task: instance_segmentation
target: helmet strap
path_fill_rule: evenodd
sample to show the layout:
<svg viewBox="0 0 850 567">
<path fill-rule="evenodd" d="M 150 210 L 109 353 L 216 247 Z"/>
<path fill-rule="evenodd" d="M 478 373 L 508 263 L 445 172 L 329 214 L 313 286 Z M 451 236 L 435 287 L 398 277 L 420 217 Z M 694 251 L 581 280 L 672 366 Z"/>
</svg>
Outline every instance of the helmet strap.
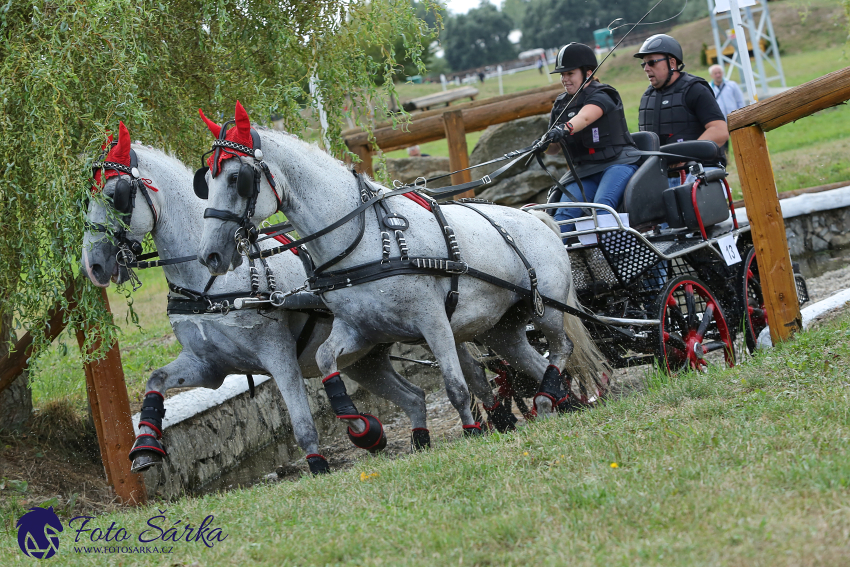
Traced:
<svg viewBox="0 0 850 567">
<path fill-rule="evenodd" d="M 679 73 L 678 68 L 674 68 L 671 63 L 669 54 L 666 58 L 668 65 L 668 75 L 665 81 L 660 87 L 655 90 L 660 91 L 668 86 L 673 76 L 674 71 Z"/>
</svg>

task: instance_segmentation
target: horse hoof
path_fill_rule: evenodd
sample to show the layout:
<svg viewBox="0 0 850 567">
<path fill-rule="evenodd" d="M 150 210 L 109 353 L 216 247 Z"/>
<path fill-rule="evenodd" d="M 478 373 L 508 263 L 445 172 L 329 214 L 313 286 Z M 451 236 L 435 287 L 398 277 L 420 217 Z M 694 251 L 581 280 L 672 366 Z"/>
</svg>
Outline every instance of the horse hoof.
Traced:
<svg viewBox="0 0 850 567">
<path fill-rule="evenodd" d="M 310 471 L 313 475 L 328 474 L 331 472 L 327 460 L 322 455 L 316 454 L 311 454 L 306 456 L 306 458 Z"/>
<path fill-rule="evenodd" d="M 411 442 L 413 451 L 422 451 L 431 447 L 430 434 L 428 428 L 417 428 L 412 430 L 412 440 Z"/>
<path fill-rule="evenodd" d="M 162 465 L 162 456 L 159 454 L 152 451 L 139 451 L 132 461 L 131 472 L 136 473 L 140 473 L 145 471 L 154 466 L 158 466 Z"/>
</svg>

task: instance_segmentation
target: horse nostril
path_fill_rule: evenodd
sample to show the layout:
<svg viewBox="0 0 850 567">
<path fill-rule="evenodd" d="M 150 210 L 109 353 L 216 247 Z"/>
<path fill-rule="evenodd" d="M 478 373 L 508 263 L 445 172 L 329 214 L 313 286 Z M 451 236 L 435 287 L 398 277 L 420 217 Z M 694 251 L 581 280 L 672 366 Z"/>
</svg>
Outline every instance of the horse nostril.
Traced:
<svg viewBox="0 0 850 567">
<path fill-rule="evenodd" d="M 91 267 L 92 274 L 98 282 L 104 281 L 106 273 L 102 265 L 98 264 L 93 264 Z"/>
<path fill-rule="evenodd" d="M 221 263 L 221 256 L 217 253 L 213 252 L 207 256 L 206 261 L 207 267 L 213 270 L 217 270 Z"/>
</svg>

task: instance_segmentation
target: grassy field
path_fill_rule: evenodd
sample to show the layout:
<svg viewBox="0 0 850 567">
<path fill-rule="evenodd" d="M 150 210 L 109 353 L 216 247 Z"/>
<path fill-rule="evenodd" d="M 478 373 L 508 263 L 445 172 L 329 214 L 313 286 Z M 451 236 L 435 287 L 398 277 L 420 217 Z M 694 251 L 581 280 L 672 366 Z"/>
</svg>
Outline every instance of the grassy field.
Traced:
<svg viewBox="0 0 850 567">
<path fill-rule="evenodd" d="M 817 330 L 798 334 L 794 340 L 737 367 L 671 379 L 648 375 L 645 391 L 598 409 L 531 424 L 516 433 L 443 445 L 426 453 L 389 460 L 379 457 L 362 462 L 353 469 L 321 478 L 309 478 L 171 503 L 159 525 L 197 525 L 210 514 L 226 539 L 209 548 L 195 542 L 178 541 L 166 558 L 136 555 L 104 556 L 72 552 L 74 532 L 66 528 L 61 537 L 59 561 L 62 565 L 523 565 L 771 565 L 845 565 L 850 563 L 850 442 L 850 390 L 846 370 L 850 362 L 850 316 L 845 315 Z M 167 506 L 161 504 L 97 518 L 87 527 L 105 530 L 113 521 L 135 537 Z M 0 547 L 4 565 L 31 564 L 19 552 L 12 534 L 1 534 Z"/>
</svg>

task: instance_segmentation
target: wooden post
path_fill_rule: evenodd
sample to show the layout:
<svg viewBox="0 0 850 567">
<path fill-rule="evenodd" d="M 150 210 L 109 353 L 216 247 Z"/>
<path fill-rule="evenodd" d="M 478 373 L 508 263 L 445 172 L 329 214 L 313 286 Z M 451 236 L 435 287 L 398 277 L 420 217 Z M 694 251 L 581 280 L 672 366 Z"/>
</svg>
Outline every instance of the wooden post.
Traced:
<svg viewBox="0 0 850 567">
<path fill-rule="evenodd" d="M 450 165 L 452 171 L 469 168 L 469 159 L 462 110 L 443 112 L 442 117 L 444 124 L 445 135 L 448 144 Z M 451 176 L 453 186 L 472 181 L 471 172 L 467 170 L 456 173 Z M 455 198 L 474 198 L 475 194 L 473 189 L 456 196 Z"/>
<path fill-rule="evenodd" d="M 786 237 L 785 228 L 764 132 L 758 124 L 731 131 L 731 138 L 756 252 L 762 288 L 772 341 L 776 344 L 789 338 L 793 333 L 802 328 L 802 318 L 796 292 L 796 287 Z"/>
<path fill-rule="evenodd" d="M 132 423 L 128 395 L 118 345 L 115 341 L 104 358 L 86 365 L 87 389 L 100 444 L 102 458 L 108 480 L 123 503 L 134 505 L 146 503 L 146 493 L 143 476 L 130 471 L 131 464 L 128 454 L 135 440 L 135 435 Z M 77 337 L 81 347 L 85 338 L 84 333 L 80 332 Z M 107 308 L 109 304 L 105 288 L 102 296 Z M 95 344 L 93 350 L 99 345 Z"/>
<path fill-rule="evenodd" d="M 350 149 L 354 153 L 361 159 L 360 163 L 356 165 L 356 169 L 359 173 L 363 173 L 373 177 L 372 151 L 369 145 L 357 145 Z"/>
</svg>

